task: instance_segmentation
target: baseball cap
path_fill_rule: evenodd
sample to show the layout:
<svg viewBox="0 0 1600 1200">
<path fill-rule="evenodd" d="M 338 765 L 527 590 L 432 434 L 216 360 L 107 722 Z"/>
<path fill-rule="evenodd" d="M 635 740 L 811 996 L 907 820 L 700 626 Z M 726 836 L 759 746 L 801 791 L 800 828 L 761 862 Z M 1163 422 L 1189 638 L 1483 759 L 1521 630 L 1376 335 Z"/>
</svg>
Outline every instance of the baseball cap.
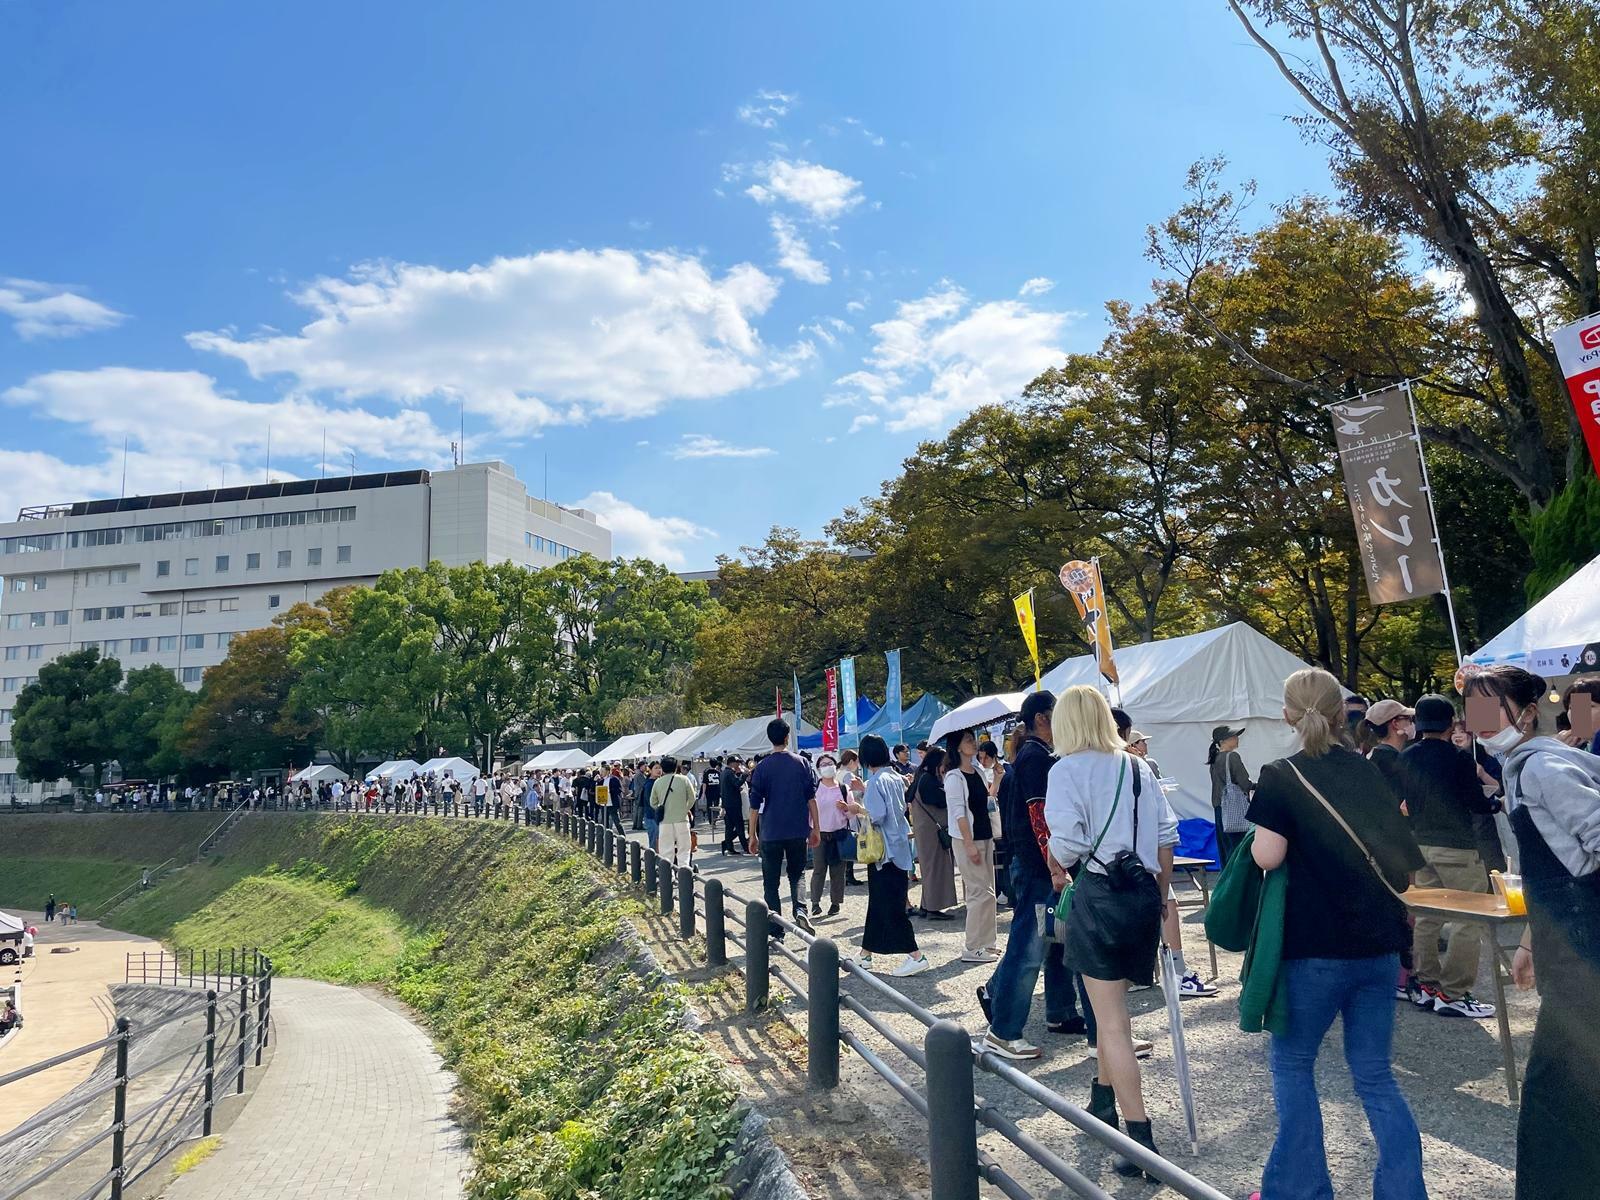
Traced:
<svg viewBox="0 0 1600 1200">
<path fill-rule="evenodd" d="M 1365 719 L 1374 726 L 1383 726 L 1397 717 L 1410 717 L 1415 716 L 1414 710 L 1393 699 L 1383 699 L 1369 706 Z"/>
<path fill-rule="evenodd" d="M 1214 744 L 1219 744 L 1226 739 L 1239 736 L 1244 732 L 1243 727 L 1233 728 L 1225 724 L 1214 727 L 1211 734 L 1211 739 Z"/>
<path fill-rule="evenodd" d="M 1056 701 L 1054 693 L 1048 690 L 1030 692 L 1023 701 L 1020 711 L 1020 719 L 1025 729 L 1031 732 L 1036 718 L 1041 713 L 1048 715 L 1054 708 Z"/>
<path fill-rule="evenodd" d="M 1415 724 L 1418 732 L 1443 732 L 1451 729 L 1456 718 L 1455 708 L 1447 698 L 1440 695 L 1425 695 L 1418 700 L 1415 709 Z"/>
<path fill-rule="evenodd" d="M 1132 729 L 1129 733 L 1126 739 L 1126 743 L 1130 745 L 1149 740 L 1148 735 L 1136 729 Z"/>
</svg>

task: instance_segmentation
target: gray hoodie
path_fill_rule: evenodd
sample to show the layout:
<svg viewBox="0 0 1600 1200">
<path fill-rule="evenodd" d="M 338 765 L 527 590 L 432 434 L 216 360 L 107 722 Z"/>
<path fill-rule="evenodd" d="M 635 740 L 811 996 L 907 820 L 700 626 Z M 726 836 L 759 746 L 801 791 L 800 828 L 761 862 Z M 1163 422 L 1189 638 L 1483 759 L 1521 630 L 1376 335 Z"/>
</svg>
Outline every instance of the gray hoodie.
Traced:
<svg viewBox="0 0 1600 1200">
<path fill-rule="evenodd" d="M 1575 878 L 1600 870 L 1600 758 L 1582 749 L 1568 746 L 1553 737 L 1536 737 L 1514 748 L 1504 760 L 1504 781 L 1509 811 L 1524 805 L 1549 848 Z"/>
</svg>

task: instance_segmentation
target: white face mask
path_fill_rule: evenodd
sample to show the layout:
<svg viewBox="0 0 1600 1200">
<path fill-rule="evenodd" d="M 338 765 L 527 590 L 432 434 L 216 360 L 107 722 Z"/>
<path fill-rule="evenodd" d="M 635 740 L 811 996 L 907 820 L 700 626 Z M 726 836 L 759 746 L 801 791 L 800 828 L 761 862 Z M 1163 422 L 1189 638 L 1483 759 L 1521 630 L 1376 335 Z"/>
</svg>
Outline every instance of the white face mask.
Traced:
<svg viewBox="0 0 1600 1200">
<path fill-rule="evenodd" d="M 831 779 L 835 777 L 836 773 L 836 768 L 832 765 L 825 765 L 820 768 L 820 774 L 823 779 Z"/>
<path fill-rule="evenodd" d="M 1479 736 L 1476 740 L 1484 749 L 1497 757 L 1503 756 L 1520 743 L 1524 734 L 1518 725 L 1513 724 L 1488 737 Z"/>
</svg>

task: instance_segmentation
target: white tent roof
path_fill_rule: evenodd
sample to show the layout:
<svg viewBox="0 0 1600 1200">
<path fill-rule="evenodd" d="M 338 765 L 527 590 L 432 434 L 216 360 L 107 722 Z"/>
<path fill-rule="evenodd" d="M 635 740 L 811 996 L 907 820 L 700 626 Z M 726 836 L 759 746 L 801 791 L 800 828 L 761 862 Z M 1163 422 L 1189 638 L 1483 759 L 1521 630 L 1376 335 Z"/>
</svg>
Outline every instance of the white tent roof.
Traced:
<svg viewBox="0 0 1600 1200">
<path fill-rule="evenodd" d="M 351 778 L 338 767 L 332 764 L 322 764 L 307 767 L 297 772 L 289 778 L 291 782 L 311 782 L 343 780 Z"/>
<path fill-rule="evenodd" d="M 767 725 L 773 718 L 771 713 L 734 722 L 694 749 L 697 756 L 736 754 L 745 755 L 771 752 L 772 748 L 766 733 Z M 812 734 L 817 732 L 815 727 L 802 720 L 798 734 Z M 793 727 L 792 717 L 785 717 L 790 721 Z"/>
<path fill-rule="evenodd" d="M 598 763 L 606 763 L 648 756 L 655 754 L 652 746 L 666 736 L 661 730 L 624 736 L 619 738 L 593 755 L 592 761 Z"/>
<path fill-rule="evenodd" d="M 419 769 L 421 774 L 433 773 L 442 775 L 447 773 L 457 779 L 469 779 L 477 777 L 481 772 L 474 764 L 462 758 L 452 756 L 433 758 L 422 764 Z"/>
<path fill-rule="evenodd" d="M 20 933 L 24 928 L 24 921 L 8 913 L 0 912 L 0 933 Z"/>
<path fill-rule="evenodd" d="M 1225 723 L 1244 729 L 1238 750 L 1253 778 L 1263 764 L 1294 752 L 1299 747 L 1294 733 L 1282 720 L 1283 683 L 1290 674 L 1309 665 L 1262 634 L 1240 622 L 1197 634 L 1116 648 L 1115 659 L 1121 681 L 1119 704 L 1150 739 L 1149 755 L 1175 785 L 1167 794 L 1178 816 L 1211 818 L 1210 778 L 1206 760 L 1212 727 Z M 1057 693 L 1078 683 L 1105 686 L 1091 654 L 1065 660 L 1043 676 L 1042 687 Z"/>
<path fill-rule="evenodd" d="M 1596 558 L 1535 604 L 1525 614 L 1467 659 L 1474 664 L 1512 663 L 1547 678 L 1600 669 L 1600 557 Z"/>
<path fill-rule="evenodd" d="M 723 727 L 715 724 L 707 724 L 698 726 L 680 728 L 669 733 L 651 749 L 656 756 L 669 754 L 679 757 L 696 754 Z"/>
<path fill-rule="evenodd" d="M 929 742 L 936 741 L 948 733 L 984 727 L 1019 712 L 1026 692 L 1021 691 L 977 697 L 960 705 L 938 718 L 931 729 Z"/>
<path fill-rule="evenodd" d="M 580 749 L 575 748 L 547 750 L 542 752 L 526 763 L 524 769 L 566 769 L 589 765 L 592 761 L 588 755 Z"/>
<path fill-rule="evenodd" d="M 408 779 L 421 771 L 420 764 L 410 758 L 398 760 L 388 760 L 372 770 L 365 777 L 368 782 L 382 778 L 399 780 Z"/>
</svg>

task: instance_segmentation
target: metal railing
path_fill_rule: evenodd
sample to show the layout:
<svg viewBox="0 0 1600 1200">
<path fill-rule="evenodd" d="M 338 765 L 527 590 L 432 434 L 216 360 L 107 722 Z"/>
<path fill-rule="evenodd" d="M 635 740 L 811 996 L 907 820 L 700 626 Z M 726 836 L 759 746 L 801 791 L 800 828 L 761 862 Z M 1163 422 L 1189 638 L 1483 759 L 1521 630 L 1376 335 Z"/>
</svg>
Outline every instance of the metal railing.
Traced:
<svg viewBox="0 0 1600 1200">
<path fill-rule="evenodd" d="M 114 1069 L 110 1080 L 79 1087 L 0 1137 L 0 1150 L 54 1124 L 109 1094 L 113 1100 L 108 1126 L 46 1162 L 23 1179 L 0 1179 L 0 1200 L 14 1200 L 56 1176 L 63 1168 L 109 1142 L 109 1169 L 78 1195 L 78 1200 L 93 1200 L 103 1194 L 121 1200 L 125 1189 L 191 1136 L 210 1136 L 216 1102 L 231 1084 L 235 1095 L 244 1093 L 250 1056 L 258 1068 L 271 1031 L 272 960 L 258 950 L 240 949 L 229 953 L 234 972 L 226 990 L 219 990 L 214 979 L 201 977 L 199 985 L 207 988 L 204 1000 L 135 1027 L 126 1016 L 118 1018 L 113 1034 L 0 1077 L 0 1089 L 78 1059 L 110 1049 L 114 1051 Z M 204 1013 L 205 1033 L 197 1039 L 187 1039 L 154 1060 L 130 1069 L 129 1054 L 137 1043 L 169 1025 Z M 133 1113 L 128 1108 L 130 1082 L 181 1059 L 176 1081 Z M 160 964 L 152 970 L 158 979 L 177 979 L 176 956 L 162 955 L 173 960 L 173 971 Z"/>
<path fill-rule="evenodd" d="M 99 905 L 95 911 L 97 919 L 105 916 L 141 890 L 154 885 L 157 880 L 176 864 L 176 858 L 170 858 L 152 869 L 141 868 L 139 878 Z"/>
</svg>

